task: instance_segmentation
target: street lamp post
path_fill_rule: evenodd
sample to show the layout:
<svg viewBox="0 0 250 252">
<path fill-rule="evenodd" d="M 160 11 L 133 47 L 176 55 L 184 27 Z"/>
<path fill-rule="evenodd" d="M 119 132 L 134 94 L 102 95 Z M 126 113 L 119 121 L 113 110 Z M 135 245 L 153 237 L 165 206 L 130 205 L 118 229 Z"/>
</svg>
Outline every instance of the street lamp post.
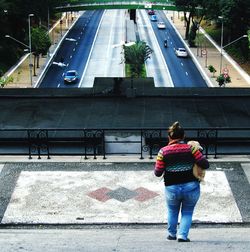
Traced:
<svg viewBox="0 0 250 252">
<path fill-rule="evenodd" d="M 245 38 L 249 36 L 245 34 L 246 35 L 243 35 L 236 39 L 232 41 L 226 45 L 222 47 L 223 49 L 228 46 L 234 43 L 242 38 Z"/>
<path fill-rule="evenodd" d="M 217 17 L 220 19 L 221 19 L 222 24 L 221 25 L 221 41 L 220 50 L 221 48 L 220 53 L 220 74 L 222 74 L 222 57 L 223 43 L 223 39 L 224 25 L 224 17 L 222 16 Z"/>
<path fill-rule="evenodd" d="M 32 50 L 31 35 L 31 28 L 30 19 L 33 15 L 34 17 L 34 14 L 30 14 L 28 15 L 28 19 L 29 35 L 29 62 L 30 78 L 31 86 L 33 85 L 32 78 Z"/>
<path fill-rule="evenodd" d="M 30 79 L 31 87 L 33 83 L 32 82 L 32 54 L 31 37 L 30 21 L 30 17 L 34 16 L 34 14 L 29 14 L 28 18 L 29 34 L 29 45 L 27 45 L 24 43 L 9 35 L 5 35 L 6 38 L 9 38 L 22 45 L 27 48 L 26 51 L 28 48 L 29 52 L 29 65 L 30 75 Z"/>
</svg>

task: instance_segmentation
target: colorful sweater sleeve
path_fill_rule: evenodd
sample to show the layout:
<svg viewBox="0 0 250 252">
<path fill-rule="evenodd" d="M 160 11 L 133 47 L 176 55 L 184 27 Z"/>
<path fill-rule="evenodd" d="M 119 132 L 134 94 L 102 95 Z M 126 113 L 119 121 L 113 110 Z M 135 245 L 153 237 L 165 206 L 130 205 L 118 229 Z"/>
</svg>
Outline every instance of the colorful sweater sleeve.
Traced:
<svg viewBox="0 0 250 252">
<path fill-rule="evenodd" d="M 203 169 L 208 169 L 209 167 L 209 163 L 205 157 L 200 150 L 194 147 L 191 148 L 192 152 L 193 157 L 194 155 L 195 163 Z"/>
<path fill-rule="evenodd" d="M 163 150 L 161 149 L 158 153 L 154 169 L 154 174 L 158 177 L 159 177 L 164 173 L 165 167 L 165 163 L 163 154 Z"/>
</svg>

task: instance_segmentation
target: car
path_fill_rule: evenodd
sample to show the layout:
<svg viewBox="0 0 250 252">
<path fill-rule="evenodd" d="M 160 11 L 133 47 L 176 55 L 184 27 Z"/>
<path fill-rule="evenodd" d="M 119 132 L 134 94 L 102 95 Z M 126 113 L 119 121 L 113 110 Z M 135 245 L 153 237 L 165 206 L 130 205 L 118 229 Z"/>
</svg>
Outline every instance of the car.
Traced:
<svg viewBox="0 0 250 252">
<path fill-rule="evenodd" d="M 159 29 L 165 29 L 166 27 L 166 26 L 164 22 L 161 21 L 157 23 L 158 30 Z"/>
<path fill-rule="evenodd" d="M 157 16 L 156 15 L 152 15 L 150 19 L 152 20 L 150 21 L 156 22 L 157 20 Z"/>
<path fill-rule="evenodd" d="M 176 50 L 175 48 L 175 53 L 177 56 L 178 57 L 187 57 L 188 55 L 188 54 L 185 48 L 177 48 Z"/>
<path fill-rule="evenodd" d="M 79 76 L 76 70 L 71 70 L 67 71 L 64 75 L 64 82 L 69 84 L 74 83 L 75 83 L 79 80 Z"/>
<path fill-rule="evenodd" d="M 148 10 L 148 15 L 155 15 L 155 11 L 153 10 Z"/>
</svg>

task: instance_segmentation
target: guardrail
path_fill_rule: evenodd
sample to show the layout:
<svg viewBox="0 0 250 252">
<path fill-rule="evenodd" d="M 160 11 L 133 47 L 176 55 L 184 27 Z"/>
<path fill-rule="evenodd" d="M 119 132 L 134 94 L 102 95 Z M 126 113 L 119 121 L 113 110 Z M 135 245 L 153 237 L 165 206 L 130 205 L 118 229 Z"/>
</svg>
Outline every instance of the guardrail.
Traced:
<svg viewBox="0 0 250 252">
<path fill-rule="evenodd" d="M 167 144 L 167 130 L 160 128 L 145 128 L 141 129 L 137 128 L 123 129 L 117 129 L 0 129 L 0 155 L 26 155 L 31 159 L 34 155 L 40 159 L 42 155 L 48 158 L 58 155 L 82 155 L 87 159 L 92 156 L 95 160 L 99 156 L 105 159 L 110 155 L 136 155 L 141 159 L 147 157 L 152 160 L 157 153 L 159 149 Z M 250 154 L 250 128 L 189 128 L 184 130 L 187 136 L 186 140 L 196 140 L 200 142 L 204 150 L 204 154 L 215 158 L 219 155 L 229 155 Z"/>
</svg>

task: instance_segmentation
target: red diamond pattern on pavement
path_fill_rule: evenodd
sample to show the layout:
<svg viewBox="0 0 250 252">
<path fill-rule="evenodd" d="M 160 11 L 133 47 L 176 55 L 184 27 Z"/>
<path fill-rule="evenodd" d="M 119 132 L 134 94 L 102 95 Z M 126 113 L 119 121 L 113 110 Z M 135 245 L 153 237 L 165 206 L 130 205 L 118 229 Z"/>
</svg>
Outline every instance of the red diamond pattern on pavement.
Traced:
<svg viewBox="0 0 250 252">
<path fill-rule="evenodd" d="M 137 190 L 133 190 L 139 194 L 135 197 L 133 198 L 136 200 L 142 202 L 146 201 L 155 197 L 159 195 L 159 194 L 154 192 L 142 187 L 139 188 L 135 189 Z"/>
<path fill-rule="evenodd" d="M 106 202 L 108 200 L 112 198 L 108 196 L 107 193 L 111 191 L 111 190 L 105 187 L 101 187 L 103 188 L 100 188 L 87 194 L 90 197 L 102 202 Z"/>
</svg>

